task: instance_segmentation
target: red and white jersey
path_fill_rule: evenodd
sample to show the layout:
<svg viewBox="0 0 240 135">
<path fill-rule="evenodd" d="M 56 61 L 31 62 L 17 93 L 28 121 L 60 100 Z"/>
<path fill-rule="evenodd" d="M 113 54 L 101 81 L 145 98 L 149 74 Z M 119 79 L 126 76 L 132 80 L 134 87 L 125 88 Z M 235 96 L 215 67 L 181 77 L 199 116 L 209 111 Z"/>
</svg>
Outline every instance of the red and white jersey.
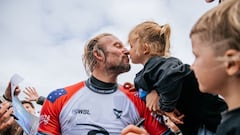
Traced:
<svg viewBox="0 0 240 135">
<path fill-rule="evenodd" d="M 158 122 L 156 118 L 152 116 L 150 111 L 147 109 L 145 104 L 138 96 L 121 86 L 119 86 L 117 90 L 112 93 L 98 93 L 89 89 L 84 82 L 81 82 L 76 84 L 62 89 L 58 89 L 49 94 L 48 97 L 43 105 L 40 116 L 40 122 L 38 130 L 39 133 L 54 135 L 94 135 L 98 134 L 109 135 L 120 135 L 123 128 L 130 124 L 136 124 L 141 118 L 145 118 L 144 126 L 147 131 L 152 135 L 159 135 L 163 133 L 167 130 L 166 126 Z"/>
</svg>

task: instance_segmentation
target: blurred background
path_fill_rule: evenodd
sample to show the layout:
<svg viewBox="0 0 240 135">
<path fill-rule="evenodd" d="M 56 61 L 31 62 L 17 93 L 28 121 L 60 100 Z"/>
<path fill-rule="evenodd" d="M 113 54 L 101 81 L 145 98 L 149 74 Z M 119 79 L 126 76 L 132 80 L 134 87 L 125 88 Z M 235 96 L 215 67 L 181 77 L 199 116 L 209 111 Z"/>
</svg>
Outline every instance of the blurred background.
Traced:
<svg viewBox="0 0 240 135">
<path fill-rule="evenodd" d="M 35 87 L 40 95 L 47 96 L 50 91 L 67 86 L 86 79 L 87 77 L 82 63 L 83 47 L 89 39 L 99 33 L 106 32 L 115 34 L 128 48 L 127 40 L 128 32 L 136 25 L 144 21 L 152 20 L 162 24 L 169 23 L 172 29 L 171 40 L 171 55 L 180 58 L 184 63 L 192 64 L 194 58 L 191 51 L 191 44 L 189 34 L 191 28 L 200 16 L 213 7 L 217 6 L 217 1 L 212 3 L 206 3 L 205 0 L 103 0 L 99 1 L 93 0 L 89 0 L 85 1 L 81 0 L 0 0 L 0 90 L 0 94 L 3 93 L 12 75 L 16 73 L 23 77 L 24 81 L 19 84 L 22 91 L 26 86 L 31 86 Z M 119 83 L 132 82 L 135 75 L 142 67 L 141 65 L 132 65 L 131 71 L 123 74 L 118 78 Z M 22 100 L 25 96 L 22 92 L 19 96 Z"/>
</svg>

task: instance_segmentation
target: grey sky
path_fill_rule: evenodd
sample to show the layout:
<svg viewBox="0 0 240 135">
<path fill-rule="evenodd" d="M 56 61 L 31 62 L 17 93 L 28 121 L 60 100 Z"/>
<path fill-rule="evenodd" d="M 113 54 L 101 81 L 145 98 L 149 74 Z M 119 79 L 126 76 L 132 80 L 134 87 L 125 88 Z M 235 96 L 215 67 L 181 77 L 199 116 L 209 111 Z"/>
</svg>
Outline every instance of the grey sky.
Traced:
<svg viewBox="0 0 240 135">
<path fill-rule="evenodd" d="M 191 64 L 193 57 L 191 51 L 191 45 L 189 37 L 189 32 L 192 26 L 201 15 L 209 9 L 217 5 L 217 2 L 207 3 L 203 0 L 98 0 L 89 0 L 85 1 L 81 0 L 0 0 L 0 61 L 1 65 L 0 70 L 0 82 L 1 94 L 5 88 L 11 76 L 16 73 L 26 79 L 19 85 L 23 90 L 25 86 L 33 86 L 38 89 L 39 94 L 46 96 L 52 90 L 72 84 L 87 78 L 86 74 L 83 67 L 82 62 L 83 47 L 87 40 L 98 33 L 105 32 L 113 33 L 126 44 L 128 32 L 137 24 L 147 20 L 152 20 L 162 24 L 169 23 L 172 28 L 171 45 L 171 49 L 172 55 L 179 58 L 185 63 Z M 131 71 L 120 76 L 118 81 L 121 83 L 127 81 L 131 82 L 135 75 L 135 73 L 141 69 L 141 65 L 132 65 Z"/>
</svg>

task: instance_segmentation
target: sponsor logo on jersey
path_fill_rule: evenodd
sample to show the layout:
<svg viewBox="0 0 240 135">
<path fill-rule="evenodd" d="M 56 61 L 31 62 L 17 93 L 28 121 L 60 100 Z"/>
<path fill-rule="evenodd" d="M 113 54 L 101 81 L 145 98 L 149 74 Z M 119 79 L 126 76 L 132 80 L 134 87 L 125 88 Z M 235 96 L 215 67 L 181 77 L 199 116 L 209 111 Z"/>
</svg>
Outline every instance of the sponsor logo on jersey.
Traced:
<svg viewBox="0 0 240 135">
<path fill-rule="evenodd" d="M 50 115 L 41 115 L 40 118 L 40 125 L 42 123 L 46 125 L 47 125 L 50 119 Z"/>
<path fill-rule="evenodd" d="M 73 109 L 72 112 L 73 114 L 77 114 L 90 115 L 90 111 L 87 109 Z"/>
<path fill-rule="evenodd" d="M 119 119 L 120 118 L 122 114 L 122 110 L 118 110 L 114 108 L 113 111 L 117 119 Z"/>
</svg>

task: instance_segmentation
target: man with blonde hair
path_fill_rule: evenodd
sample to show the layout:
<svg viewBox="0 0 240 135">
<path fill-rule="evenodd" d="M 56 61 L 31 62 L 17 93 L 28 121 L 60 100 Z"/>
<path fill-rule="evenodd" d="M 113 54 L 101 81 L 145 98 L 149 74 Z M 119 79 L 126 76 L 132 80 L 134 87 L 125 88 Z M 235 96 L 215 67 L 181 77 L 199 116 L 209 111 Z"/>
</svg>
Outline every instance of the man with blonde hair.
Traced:
<svg viewBox="0 0 240 135">
<path fill-rule="evenodd" d="M 118 75 L 129 71 L 130 67 L 128 55 L 128 51 L 119 39 L 113 35 L 108 33 L 103 33 L 93 38 L 86 44 L 83 59 L 84 65 L 90 76 L 87 80 L 78 83 L 67 87 L 55 90 L 49 94 L 43 105 L 40 116 L 40 124 L 38 130 L 38 135 L 58 135 L 63 134 L 80 135 L 78 134 L 87 135 L 93 135 L 97 134 L 110 135 L 119 135 L 124 127 L 130 124 L 135 124 L 143 118 L 145 119 L 143 126 L 144 126 L 151 135 L 160 135 L 171 132 L 165 125 L 160 123 L 156 118 L 152 116 L 150 111 L 146 108 L 145 104 L 135 93 L 131 92 L 125 87 L 118 84 L 117 79 Z"/>
</svg>

